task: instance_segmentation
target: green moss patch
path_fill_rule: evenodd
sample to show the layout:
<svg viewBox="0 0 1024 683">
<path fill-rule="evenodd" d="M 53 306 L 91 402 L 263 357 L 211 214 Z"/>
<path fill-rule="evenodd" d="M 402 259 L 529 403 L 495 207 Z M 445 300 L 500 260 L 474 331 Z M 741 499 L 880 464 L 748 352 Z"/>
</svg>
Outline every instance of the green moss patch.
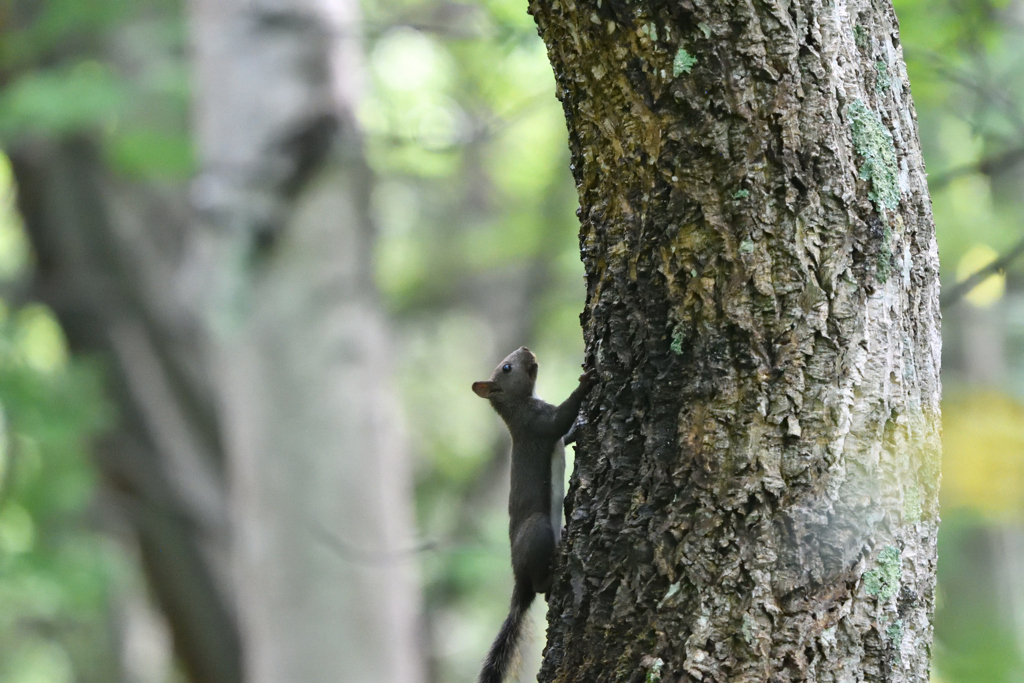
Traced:
<svg viewBox="0 0 1024 683">
<path fill-rule="evenodd" d="M 863 576 L 863 585 L 869 594 L 878 597 L 880 601 L 887 601 L 898 592 L 902 576 L 901 559 L 899 550 L 891 545 L 886 545 L 879 554 L 876 561 L 877 567 L 865 572 Z"/>
<path fill-rule="evenodd" d="M 886 62 L 880 59 L 875 62 L 874 66 L 876 73 L 876 92 L 880 93 L 887 91 L 891 88 L 892 82 Z"/>
<path fill-rule="evenodd" d="M 645 679 L 645 683 L 659 683 L 662 679 L 661 672 L 665 662 L 660 658 L 654 657 L 647 655 L 642 658 L 640 663 L 642 667 L 647 669 L 647 673 Z"/>
<path fill-rule="evenodd" d="M 863 49 L 868 47 L 869 39 L 866 29 L 860 25 L 856 25 L 853 29 L 855 43 L 858 47 Z"/>
<path fill-rule="evenodd" d="M 682 325 L 680 324 L 675 327 L 672 332 L 672 342 L 670 346 L 671 351 L 677 355 L 682 355 L 683 351 L 682 344 L 683 346 L 683 334 Z M 676 586 L 677 590 L 678 586 Z"/>
<path fill-rule="evenodd" d="M 898 619 L 888 627 L 886 634 L 892 645 L 895 650 L 899 650 L 902 644 L 904 634 L 903 627 L 903 620 Z"/>
<path fill-rule="evenodd" d="M 892 135 L 885 127 L 877 113 L 873 111 L 861 100 L 857 99 L 847 107 L 847 114 L 850 119 L 854 146 L 862 161 L 859 171 L 860 178 L 870 182 L 872 188 L 869 196 L 879 214 L 885 218 L 886 210 L 894 210 L 898 207 L 900 196 L 898 169 Z"/>
<path fill-rule="evenodd" d="M 673 61 L 673 77 L 677 78 L 684 73 L 690 73 L 692 67 L 696 64 L 697 60 L 682 47 L 679 47 Z"/>
<path fill-rule="evenodd" d="M 904 492 L 903 511 L 903 519 L 910 522 L 916 522 L 921 520 L 923 514 L 922 495 L 922 490 L 920 486 L 915 483 L 911 483 Z"/>
</svg>

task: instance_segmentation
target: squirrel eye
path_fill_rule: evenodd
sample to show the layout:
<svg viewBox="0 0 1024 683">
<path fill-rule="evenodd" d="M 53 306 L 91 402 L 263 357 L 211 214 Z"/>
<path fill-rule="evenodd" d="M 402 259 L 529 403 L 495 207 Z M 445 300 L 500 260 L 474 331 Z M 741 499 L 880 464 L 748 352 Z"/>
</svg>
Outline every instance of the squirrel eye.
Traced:
<svg viewBox="0 0 1024 683">
<path fill-rule="evenodd" d="M 509 364 L 504 364 L 502 367 L 502 371 L 506 373 L 507 373 L 511 372 L 512 368 L 513 367 Z"/>
</svg>

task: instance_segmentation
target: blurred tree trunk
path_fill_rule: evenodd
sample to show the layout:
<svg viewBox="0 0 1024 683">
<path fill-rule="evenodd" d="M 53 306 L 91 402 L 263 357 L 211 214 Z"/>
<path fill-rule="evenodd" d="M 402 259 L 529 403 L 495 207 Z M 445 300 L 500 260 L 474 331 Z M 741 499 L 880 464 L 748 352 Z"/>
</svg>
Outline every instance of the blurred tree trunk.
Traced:
<svg viewBox="0 0 1024 683">
<path fill-rule="evenodd" d="M 613 0 L 533 0 L 531 8 L 549 50 L 566 116 L 581 207 L 581 246 L 589 285 L 583 324 L 589 362 L 603 380 L 589 400 L 567 506 L 568 531 L 558 578 L 550 596 L 549 635 L 541 681 L 928 681 L 934 589 L 939 451 L 939 356 L 938 259 L 923 166 L 895 16 L 889 3 L 685 1 L 677 4 L 624 4 Z"/>
<path fill-rule="evenodd" d="M 240 649 L 227 575 L 229 529 L 223 477 L 224 464 L 212 386 L 204 357 L 205 337 L 199 310 L 176 285 L 188 238 L 188 211 L 183 195 L 117 179 L 109 173 L 95 145 L 81 137 L 73 140 L 24 142 L 9 149 L 18 187 L 18 202 L 36 259 L 32 294 L 50 306 L 58 316 L 73 351 L 101 357 L 106 365 L 109 391 L 117 411 L 117 424 L 98 447 L 99 462 L 106 484 L 106 497 L 118 505 L 136 539 L 150 586 L 168 621 L 176 650 L 191 680 L 201 683 L 241 682 Z"/>
<path fill-rule="evenodd" d="M 111 173 L 96 143 L 88 138 L 20 140 L 8 150 L 18 183 L 18 200 L 37 262 L 32 294 L 54 308 L 75 352 L 98 355 L 105 363 L 119 421 L 98 452 L 109 496 L 121 506 L 189 679 L 198 683 L 233 683 L 246 678 L 257 681 L 421 680 L 406 455 L 388 391 L 387 337 L 371 280 L 371 235 L 365 213 L 369 183 L 350 109 L 360 73 L 357 44 L 344 39 L 357 26 L 354 3 L 316 5 L 195 3 L 200 83 L 197 111 L 204 174 L 193 187 L 202 226 L 193 221 L 184 189 L 124 180 Z"/>
<path fill-rule="evenodd" d="M 418 645 L 419 605 L 415 581 L 409 464 L 387 379 L 392 358 L 373 279 L 373 235 L 367 212 L 370 181 L 353 112 L 362 73 L 358 4 L 355 0 L 280 0 L 272 2 L 197 0 L 191 5 L 197 78 L 195 110 L 201 168 L 192 197 L 205 228 L 201 249 L 214 295 L 209 315 L 218 359 L 214 366 L 224 415 L 236 536 L 235 559 L 247 678 L 254 683 L 414 682 L 422 679 L 422 655 Z"/>
</svg>

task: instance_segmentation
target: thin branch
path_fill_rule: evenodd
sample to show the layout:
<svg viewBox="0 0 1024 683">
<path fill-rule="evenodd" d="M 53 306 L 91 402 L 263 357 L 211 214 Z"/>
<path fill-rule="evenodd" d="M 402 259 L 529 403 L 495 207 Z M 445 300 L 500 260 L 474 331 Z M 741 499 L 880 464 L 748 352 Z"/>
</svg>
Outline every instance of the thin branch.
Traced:
<svg viewBox="0 0 1024 683">
<path fill-rule="evenodd" d="M 958 178 L 975 173 L 981 173 L 988 176 L 997 175 L 1012 168 L 1024 160 L 1024 147 L 1017 147 L 996 155 L 981 160 L 977 162 L 956 167 L 929 177 L 928 184 L 930 191 L 934 192 L 941 189 Z"/>
<path fill-rule="evenodd" d="M 989 277 L 994 274 L 1003 271 L 1024 252 L 1024 239 L 1020 239 L 1013 248 L 991 263 L 956 285 L 942 295 L 940 299 L 941 306 L 949 306 L 956 303 Z"/>
<path fill-rule="evenodd" d="M 332 550 L 340 557 L 352 563 L 373 566 L 386 566 L 399 562 L 413 560 L 417 554 L 426 551 L 438 549 L 438 544 L 433 541 L 423 541 L 410 548 L 402 549 L 377 549 L 361 548 L 345 540 L 321 523 L 316 521 L 310 521 L 307 528 L 319 541 Z"/>
<path fill-rule="evenodd" d="M 919 52 L 927 61 L 936 74 L 940 75 L 974 93 L 1003 112 L 1018 133 L 1024 136 L 1024 117 L 1018 104 L 1009 93 L 1000 88 L 984 75 L 958 68 L 942 55 L 930 50 L 920 50 Z"/>
<path fill-rule="evenodd" d="M 18 449 L 17 436 L 11 432 L 8 432 L 7 439 L 7 448 L 6 461 L 3 466 L 3 471 L 0 477 L 0 511 L 4 508 L 11 497 L 14 487 L 14 483 L 15 471 L 18 465 Z"/>
</svg>

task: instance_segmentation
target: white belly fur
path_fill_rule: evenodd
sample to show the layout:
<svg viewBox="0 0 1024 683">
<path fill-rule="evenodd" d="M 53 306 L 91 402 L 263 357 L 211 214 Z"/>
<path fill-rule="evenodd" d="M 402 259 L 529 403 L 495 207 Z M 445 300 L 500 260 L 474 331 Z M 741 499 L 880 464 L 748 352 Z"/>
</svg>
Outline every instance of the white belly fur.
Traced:
<svg viewBox="0 0 1024 683">
<path fill-rule="evenodd" d="M 562 519 L 564 492 L 565 452 L 563 440 L 559 439 L 555 444 L 551 456 L 551 524 L 554 531 L 556 545 L 560 544 L 562 532 Z"/>
</svg>

